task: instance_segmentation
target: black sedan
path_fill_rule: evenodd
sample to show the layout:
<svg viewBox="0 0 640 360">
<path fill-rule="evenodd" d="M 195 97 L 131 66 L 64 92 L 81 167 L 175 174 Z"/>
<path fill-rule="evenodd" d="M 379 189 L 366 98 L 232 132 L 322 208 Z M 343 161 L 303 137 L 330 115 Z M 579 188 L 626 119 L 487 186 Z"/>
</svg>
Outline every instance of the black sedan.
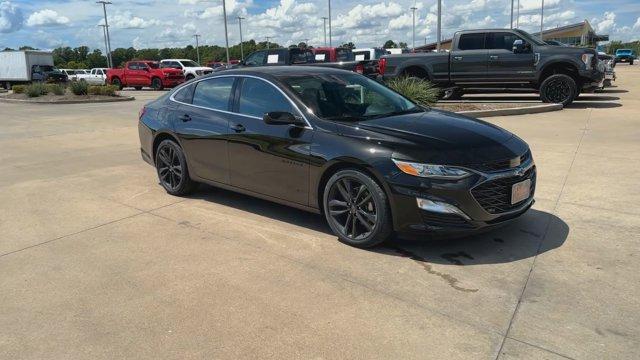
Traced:
<svg viewBox="0 0 640 360">
<path fill-rule="evenodd" d="M 354 246 L 369 247 L 388 239 L 392 234 L 415 237 L 429 233 L 466 233 L 497 225 L 520 216 L 532 206 L 536 181 L 536 168 L 527 144 L 509 132 L 480 120 L 420 106 L 377 82 L 352 72 L 328 68 L 291 66 L 232 70 L 188 82 L 145 106 L 140 113 L 139 129 L 142 157 L 156 168 L 162 186 L 172 195 L 186 195 L 202 182 L 325 215 L 329 225 L 341 241 Z"/>
</svg>

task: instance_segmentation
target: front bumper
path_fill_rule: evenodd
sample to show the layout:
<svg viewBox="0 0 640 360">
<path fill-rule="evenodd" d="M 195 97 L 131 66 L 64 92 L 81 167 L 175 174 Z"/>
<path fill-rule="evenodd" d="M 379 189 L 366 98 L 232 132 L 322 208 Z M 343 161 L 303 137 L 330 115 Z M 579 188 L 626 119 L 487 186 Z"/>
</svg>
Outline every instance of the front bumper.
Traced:
<svg viewBox="0 0 640 360">
<path fill-rule="evenodd" d="M 163 79 L 163 86 L 166 87 L 174 87 L 181 84 L 185 82 L 185 78 L 183 77 L 181 78 L 167 78 Z"/>
<path fill-rule="evenodd" d="M 501 225 L 522 215 L 533 205 L 536 185 L 536 169 L 533 159 L 529 157 L 528 161 L 517 167 L 502 171 L 486 172 L 470 169 L 474 174 L 458 181 L 433 180 L 415 177 L 401 173 L 389 181 L 391 192 L 391 204 L 395 231 L 406 237 L 414 237 L 428 233 L 465 234 L 478 232 Z M 527 179 L 531 180 L 530 197 L 516 204 L 510 204 L 512 185 Z M 456 208 L 459 212 L 440 212 L 423 210 L 418 205 L 417 198 L 448 204 Z"/>
</svg>

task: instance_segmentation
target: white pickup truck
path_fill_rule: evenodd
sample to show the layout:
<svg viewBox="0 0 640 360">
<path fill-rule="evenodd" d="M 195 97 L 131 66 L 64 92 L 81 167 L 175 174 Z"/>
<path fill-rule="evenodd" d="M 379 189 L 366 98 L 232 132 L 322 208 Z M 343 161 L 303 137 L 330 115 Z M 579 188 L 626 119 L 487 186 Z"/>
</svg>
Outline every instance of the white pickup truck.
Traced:
<svg viewBox="0 0 640 360">
<path fill-rule="evenodd" d="M 172 68 L 182 70 L 186 80 L 188 81 L 196 77 L 209 74 L 213 72 L 213 68 L 209 67 L 204 67 L 200 65 L 196 62 L 192 60 L 186 59 L 165 59 L 160 61 L 160 66 L 163 68 Z"/>
<path fill-rule="evenodd" d="M 75 81 L 85 81 L 92 85 L 106 85 L 106 78 L 107 68 L 94 68 L 87 74 L 83 74 L 75 73 Z"/>
</svg>

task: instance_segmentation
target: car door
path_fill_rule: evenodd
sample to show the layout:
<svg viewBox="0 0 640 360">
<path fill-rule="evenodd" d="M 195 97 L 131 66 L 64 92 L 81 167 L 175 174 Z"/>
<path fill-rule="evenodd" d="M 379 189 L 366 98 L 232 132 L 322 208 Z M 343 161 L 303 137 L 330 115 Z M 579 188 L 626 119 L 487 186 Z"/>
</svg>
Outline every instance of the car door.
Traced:
<svg viewBox="0 0 640 360">
<path fill-rule="evenodd" d="M 236 187 L 290 202 L 308 206 L 308 196 L 310 143 L 313 137 L 313 130 L 309 127 L 267 124 L 262 120 L 265 113 L 273 111 L 285 111 L 301 117 L 300 112 L 291 102 L 275 85 L 260 78 L 243 77 L 236 92 L 236 101 L 234 105 L 234 114 L 230 122 L 229 149 L 229 172 L 231 184 Z"/>
<path fill-rule="evenodd" d="M 229 183 L 228 170 L 228 155 L 227 136 L 229 132 L 229 126 L 231 103 L 231 96 L 234 85 L 235 77 L 224 76 L 212 78 L 196 82 L 182 88 L 172 96 L 172 100 L 179 103 L 174 121 L 176 132 L 186 153 L 190 171 L 197 176 L 201 178 L 227 184 Z"/>
<path fill-rule="evenodd" d="M 127 85 L 132 86 L 137 86 L 142 84 L 143 82 L 142 74 L 140 74 L 144 71 L 140 68 L 145 66 L 137 62 L 130 62 L 127 66 L 127 70 L 125 76 L 125 81 Z"/>
<path fill-rule="evenodd" d="M 492 80 L 503 82 L 509 82 L 530 81 L 535 79 L 535 74 L 534 55 L 529 44 L 528 51 L 520 53 L 514 53 L 513 48 L 513 44 L 515 40 L 526 41 L 514 33 L 508 32 L 495 32 L 487 34 L 486 44 L 488 59 L 488 71 L 487 76 Z"/>
<path fill-rule="evenodd" d="M 450 71 L 451 81 L 459 83 L 484 81 L 487 74 L 487 53 L 485 47 L 485 33 L 465 33 L 460 35 L 457 45 L 450 53 Z"/>
</svg>

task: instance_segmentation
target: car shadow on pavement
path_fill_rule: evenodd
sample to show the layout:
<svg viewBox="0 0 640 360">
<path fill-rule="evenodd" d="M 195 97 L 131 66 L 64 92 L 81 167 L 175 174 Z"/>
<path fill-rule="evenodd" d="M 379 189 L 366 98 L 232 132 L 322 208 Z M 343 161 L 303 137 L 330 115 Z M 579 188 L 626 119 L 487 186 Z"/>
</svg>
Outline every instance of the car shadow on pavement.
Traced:
<svg viewBox="0 0 640 360">
<path fill-rule="evenodd" d="M 562 246 L 569 233 L 569 226 L 555 215 L 543 211 L 532 209 L 520 218 L 498 228 L 479 234 L 461 238 L 437 237 L 427 234 L 423 238 L 409 240 L 396 237 L 381 245 L 363 251 L 371 251 L 387 255 L 410 258 L 417 262 L 454 265 L 469 265 L 506 263 L 529 258 Z M 203 200 L 299 226 L 328 235 L 337 241 L 323 215 L 315 214 L 245 195 L 201 184 L 200 190 L 189 197 Z"/>
</svg>

